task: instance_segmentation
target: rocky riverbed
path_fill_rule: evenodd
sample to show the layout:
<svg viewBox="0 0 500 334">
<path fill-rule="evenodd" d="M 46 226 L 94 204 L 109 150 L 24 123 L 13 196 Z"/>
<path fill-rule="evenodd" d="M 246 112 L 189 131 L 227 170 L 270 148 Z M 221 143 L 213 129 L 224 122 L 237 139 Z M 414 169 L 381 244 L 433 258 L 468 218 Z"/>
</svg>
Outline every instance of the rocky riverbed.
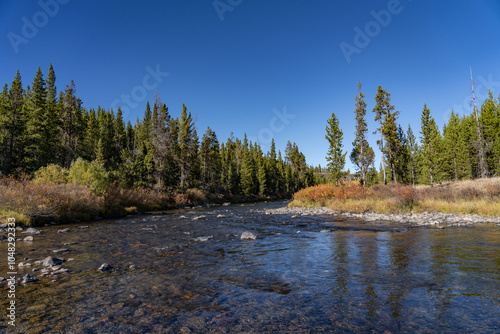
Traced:
<svg viewBox="0 0 500 334">
<path fill-rule="evenodd" d="M 400 224 L 408 224 L 413 227 L 417 227 L 421 226 L 442 228 L 456 226 L 466 226 L 479 223 L 489 223 L 500 224 L 500 217 L 491 218 L 475 215 L 449 214 L 436 212 L 432 212 L 401 214 L 356 213 L 350 213 L 346 212 L 342 213 L 325 207 L 317 208 L 288 207 L 284 206 L 279 208 L 260 210 L 267 215 L 271 214 L 290 215 L 294 218 L 313 215 L 329 215 L 338 216 L 351 219 L 359 219 L 368 222 L 374 222 L 378 221 L 387 222 L 392 222 Z"/>
</svg>

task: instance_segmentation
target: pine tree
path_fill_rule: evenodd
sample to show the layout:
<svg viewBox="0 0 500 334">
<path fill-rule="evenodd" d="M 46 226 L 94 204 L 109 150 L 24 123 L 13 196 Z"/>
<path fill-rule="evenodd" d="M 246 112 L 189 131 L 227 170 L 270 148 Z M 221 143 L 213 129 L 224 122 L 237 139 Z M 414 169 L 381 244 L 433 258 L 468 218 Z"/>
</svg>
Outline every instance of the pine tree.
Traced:
<svg viewBox="0 0 500 334">
<path fill-rule="evenodd" d="M 240 173 L 240 185 L 241 189 L 245 195 L 249 195 L 254 193 L 254 187 L 255 183 L 254 174 L 253 170 L 254 170 L 253 160 L 251 154 L 247 137 L 245 133 L 243 142 L 241 148 L 242 153 L 242 157 Z"/>
<path fill-rule="evenodd" d="M 191 144 L 193 132 L 193 124 L 191 114 L 188 115 L 186 106 L 183 103 L 183 108 L 181 113 L 181 117 L 179 121 L 179 131 L 178 138 L 179 148 L 179 152 L 178 159 L 179 157 L 180 175 L 180 183 L 182 192 L 184 192 L 186 184 L 190 175 L 191 170 L 190 170 L 192 166 L 189 164 L 193 161 L 190 158 Z"/>
<path fill-rule="evenodd" d="M 401 125 L 399 125 L 397 131 L 397 140 L 399 144 L 395 164 L 395 168 L 397 179 L 404 183 L 408 183 L 413 180 L 411 180 L 410 172 L 411 158 L 411 152 L 410 152 L 408 139 Z"/>
<path fill-rule="evenodd" d="M 213 132 L 208 126 L 206 131 L 202 138 L 202 142 L 200 151 L 201 165 L 201 181 L 203 189 L 212 193 L 216 192 L 220 189 L 219 185 L 221 166 L 221 158 L 219 144 L 217 137 L 214 131 Z"/>
<path fill-rule="evenodd" d="M 266 182 L 268 191 L 271 195 L 279 191 L 278 168 L 277 164 L 278 164 L 276 151 L 274 137 L 271 142 L 271 146 L 267 158 L 267 182 Z"/>
<path fill-rule="evenodd" d="M 70 167 L 72 159 L 76 159 L 76 155 L 77 155 L 80 136 L 80 132 L 82 128 L 81 101 L 75 96 L 75 86 L 72 80 L 70 85 L 66 87 L 65 94 L 60 96 L 59 103 L 60 115 L 61 133 L 63 146 L 65 152 L 64 165 L 67 169 Z"/>
<path fill-rule="evenodd" d="M 49 120 L 47 119 L 46 106 L 46 93 L 45 82 L 41 71 L 39 67 L 33 81 L 31 93 L 26 97 L 26 101 L 24 105 L 26 118 L 25 131 L 25 137 L 23 161 L 23 165 L 27 170 L 32 172 L 49 163 L 47 153 L 50 148 L 46 140 L 46 129 L 49 125 Z"/>
<path fill-rule="evenodd" d="M 353 143 L 353 150 L 351 153 L 350 158 L 352 162 L 361 172 L 362 181 L 364 186 L 366 183 L 366 171 L 371 164 L 374 158 L 374 154 L 373 150 L 369 145 L 366 136 L 368 130 L 365 117 L 366 115 L 366 104 L 364 100 L 365 95 L 361 91 L 362 84 L 358 80 L 358 94 L 356 97 L 356 105 L 355 114 L 356 124 L 355 139 Z"/>
<path fill-rule="evenodd" d="M 418 164 L 417 160 L 418 148 L 418 144 L 415 136 L 412 130 L 410 125 L 409 124 L 406 136 L 407 140 L 407 151 L 409 154 L 409 171 L 411 179 L 412 185 L 415 185 L 417 178 L 418 180 L 417 168 Z"/>
<path fill-rule="evenodd" d="M 345 165 L 345 160 L 346 152 L 343 152 L 342 148 L 343 132 L 339 126 L 339 122 L 337 118 L 333 112 L 330 119 L 327 122 L 326 133 L 325 137 L 329 143 L 329 147 L 326 159 L 328 162 L 328 169 L 331 178 L 337 186 L 340 179 L 345 173 L 343 170 Z"/>
<path fill-rule="evenodd" d="M 433 118 L 430 114 L 430 111 L 425 103 L 422 114 L 421 121 L 421 136 L 422 161 L 423 171 L 426 178 L 428 174 L 431 187 L 438 180 L 440 171 L 441 161 L 441 135 Z"/>
<path fill-rule="evenodd" d="M 97 118 L 96 113 L 94 109 L 90 109 L 88 115 L 86 122 L 85 131 L 85 137 L 83 146 L 84 146 L 83 150 L 84 154 L 83 153 L 83 158 L 89 161 L 95 160 L 97 156 L 97 150 L 99 139 L 99 130 Z"/>
<path fill-rule="evenodd" d="M 5 84 L 2 91 L 0 95 L 0 171 L 4 171 L 6 168 L 5 163 L 6 163 L 8 148 L 9 130 L 8 132 L 9 120 L 8 115 L 10 107 L 9 108 L 8 93 L 8 86 L 9 85 Z"/>
<path fill-rule="evenodd" d="M 57 107 L 57 91 L 55 83 L 56 79 L 55 73 L 52 64 L 50 64 L 45 83 L 47 95 L 46 96 L 46 108 L 45 110 L 48 123 L 45 129 L 44 129 L 47 146 L 46 151 L 48 163 L 57 163 L 57 154 L 59 151 L 59 141 L 58 141 L 60 125 L 59 111 Z"/>
<path fill-rule="evenodd" d="M 479 123 L 482 127 L 481 132 L 483 136 L 484 146 L 484 151 L 487 168 L 487 170 L 491 171 L 495 171 L 498 166 L 498 159 L 494 148 L 498 130 L 500 127 L 500 119 L 496 117 L 498 113 L 497 106 L 493 97 L 491 90 L 490 89 L 488 98 L 484 101 L 481 107 L 481 112 L 479 118 Z"/>
<path fill-rule="evenodd" d="M 381 140 L 378 142 L 379 146 L 389 165 L 391 173 L 391 177 L 394 182 L 397 182 L 396 167 L 397 156 L 398 152 L 401 147 L 401 143 L 398 141 L 397 126 L 396 122 L 399 112 L 394 110 L 394 106 L 390 102 L 390 94 L 379 85 L 375 101 L 376 99 L 376 105 L 373 110 L 376 116 L 375 120 L 380 122 L 380 128 L 376 131 L 380 131 L 381 135 Z M 383 157 L 382 161 L 384 172 L 384 183 L 386 183 L 385 172 L 385 160 Z"/>
<path fill-rule="evenodd" d="M 378 87 L 376 98 L 375 96 L 376 105 L 373 110 L 375 113 L 375 121 L 379 121 L 379 126 L 374 133 L 375 135 L 378 131 L 380 134 L 380 140 L 377 140 L 377 143 L 382 154 L 381 165 L 382 163 L 383 176 L 384 184 L 387 184 L 385 162 L 385 149 L 383 131 L 383 125 L 386 114 L 385 107 L 386 107 L 385 102 L 386 101 L 385 96 L 385 92 L 380 85 Z"/>
</svg>

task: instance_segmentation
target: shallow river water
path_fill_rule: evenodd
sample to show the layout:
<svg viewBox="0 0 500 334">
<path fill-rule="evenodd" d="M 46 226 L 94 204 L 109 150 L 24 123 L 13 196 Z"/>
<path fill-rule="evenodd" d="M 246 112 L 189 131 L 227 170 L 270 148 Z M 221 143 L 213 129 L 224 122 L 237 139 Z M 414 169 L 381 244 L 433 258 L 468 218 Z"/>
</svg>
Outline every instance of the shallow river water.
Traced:
<svg viewBox="0 0 500 334">
<path fill-rule="evenodd" d="M 6 284 L 0 286 L 0 333 L 179 333 L 273 332 L 432 333 L 500 333 L 500 226 L 488 224 L 442 229 L 418 228 L 410 229 L 378 222 L 367 223 L 331 216 L 301 216 L 292 218 L 291 214 L 266 214 L 264 210 L 285 206 L 284 202 L 175 211 L 164 214 L 134 216 L 124 219 L 63 226 L 41 227 L 42 233 L 34 236 L 34 242 L 16 242 L 17 262 L 25 259 L 41 260 L 50 255 L 75 260 L 62 263 L 69 273 L 43 277 L 38 282 L 16 286 L 16 328 L 8 327 L 5 317 L 8 300 Z M 0 242 L 0 276 L 6 276 L 7 242 Z M 26 273 L 37 274 L 31 270 L 42 266 L 34 265 L 18 269 L 18 278 Z M 250 231 L 258 236 L 258 240 L 240 240 L 243 231 Z M 112 264 L 114 271 L 102 272 L 97 270 L 102 263 Z M 54 254 L 53 249 L 68 248 L 65 252 Z M 56 233 L 66 227 L 71 229 L 66 233 Z"/>
</svg>

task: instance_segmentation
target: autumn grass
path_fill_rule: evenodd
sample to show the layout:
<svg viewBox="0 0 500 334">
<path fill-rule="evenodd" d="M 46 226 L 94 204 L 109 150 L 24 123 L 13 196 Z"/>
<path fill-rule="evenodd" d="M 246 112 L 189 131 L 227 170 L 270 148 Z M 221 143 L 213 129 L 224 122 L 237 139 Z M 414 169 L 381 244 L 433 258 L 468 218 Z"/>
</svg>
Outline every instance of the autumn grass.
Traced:
<svg viewBox="0 0 500 334">
<path fill-rule="evenodd" d="M 65 222 L 92 220 L 98 216 L 107 218 L 124 216 L 139 211 L 148 211 L 165 209 L 173 207 L 173 200 L 165 194 L 151 189 L 124 189 L 115 184 L 108 185 L 105 190 L 98 195 L 88 187 L 74 183 L 44 182 L 35 182 L 27 178 L 16 179 L 9 177 L 0 178 L 0 223 L 6 223 L 8 218 L 15 218 L 17 223 L 28 225 L 38 225 L 52 221 Z"/>
<path fill-rule="evenodd" d="M 433 187 L 420 185 L 414 187 L 406 185 L 376 185 L 366 188 L 355 182 L 347 183 L 337 186 L 330 184 L 307 188 L 296 193 L 290 206 L 297 206 L 314 207 L 323 206 L 343 212 L 364 213 L 372 212 L 380 213 L 437 212 L 447 213 L 476 214 L 483 216 L 494 217 L 500 216 L 500 178 L 483 179 L 444 183 Z"/>
</svg>

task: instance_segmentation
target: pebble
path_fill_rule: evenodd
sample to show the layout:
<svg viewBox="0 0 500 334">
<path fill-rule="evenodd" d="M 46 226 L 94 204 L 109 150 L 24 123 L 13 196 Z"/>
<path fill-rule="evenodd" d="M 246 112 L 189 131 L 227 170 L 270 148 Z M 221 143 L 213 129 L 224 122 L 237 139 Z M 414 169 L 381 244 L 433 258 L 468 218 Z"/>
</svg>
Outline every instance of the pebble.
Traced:
<svg viewBox="0 0 500 334">
<path fill-rule="evenodd" d="M 247 231 L 246 231 L 242 233 L 240 237 L 241 240 L 256 240 L 257 238 L 257 237 L 254 233 Z"/>
<path fill-rule="evenodd" d="M 59 248 L 61 249 L 57 249 L 53 250 L 53 253 L 57 253 L 66 252 L 70 250 L 66 248 Z"/>
</svg>

